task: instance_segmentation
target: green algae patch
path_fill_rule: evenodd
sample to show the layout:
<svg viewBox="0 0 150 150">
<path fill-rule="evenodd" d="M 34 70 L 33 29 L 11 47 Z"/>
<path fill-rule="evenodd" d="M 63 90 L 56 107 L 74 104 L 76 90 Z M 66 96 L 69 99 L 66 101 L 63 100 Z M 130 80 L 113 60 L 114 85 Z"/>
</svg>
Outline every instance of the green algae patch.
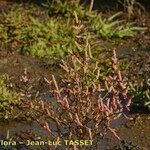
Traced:
<svg viewBox="0 0 150 150">
<path fill-rule="evenodd" d="M 8 75 L 1 75 L 0 78 L 0 119 L 7 118 L 8 118 L 8 117 L 11 113 L 14 107 L 16 102 L 19 100 L 19 93 L 18 95 L 15 91 L 10 89 L 8 85 L 9 81 L 9 79 Z"/>
</svg>

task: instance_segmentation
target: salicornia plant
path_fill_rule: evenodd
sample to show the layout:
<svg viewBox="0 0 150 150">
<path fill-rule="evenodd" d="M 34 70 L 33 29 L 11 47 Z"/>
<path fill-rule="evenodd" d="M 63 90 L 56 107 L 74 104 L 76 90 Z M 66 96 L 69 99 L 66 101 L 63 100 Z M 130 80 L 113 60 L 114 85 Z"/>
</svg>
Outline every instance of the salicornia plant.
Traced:
<svg viewBox="0 0 150 150">
<path fill-rule="evenodd" d="M 100 79 L 100 68 L 99 61 L 93 59 L 90 49 L 86 49 L 84 52 L 80 52 L 75 54 L 71 51 L 69 51 L 69 60 L 62 60 L 61 66 L 64 71 L 61 77 L 61 81 L 59 83 L 56 79 L 52 74 L 52 78 L 51 82 L 47 81 L 50 85 L 55 97 L 52 101 L 47 104 L 41 101 L 40 108 L 36 115 L 36 119 L 42 127 L 48 131 L 53 139 L 57 139 L 59 136 L 59 139 L 91 139 L 95 141 L 95 144 L 100 137 L 102 137 L 110 131 L 116 138 L 120 139 L 120 137 L 116 134 L 115 130 L 111 128 L 110 123 L 119 117 L 120 113 L 126 115 L 126 112 L 129 112 L 129 106 L 131 102 L 131 97 L 127 95 L 128 88 L 117 66 L 117 60 L 115 50 L 112 59 L 112 67 L 109 77 L 105 80 L 105 84 L 102 83 Z M 41 113 L 45 114 L 46 118 L 40 117 Z M 51 124 L 55 125 L 52 128 Z"/>
</svg>

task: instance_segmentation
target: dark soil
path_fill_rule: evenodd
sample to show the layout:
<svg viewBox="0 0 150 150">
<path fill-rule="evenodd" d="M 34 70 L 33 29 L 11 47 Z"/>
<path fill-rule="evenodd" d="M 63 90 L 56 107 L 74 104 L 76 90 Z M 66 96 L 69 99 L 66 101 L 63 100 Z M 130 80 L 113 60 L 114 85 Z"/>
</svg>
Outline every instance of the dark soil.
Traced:
<svg viewBox="0 0 150 150">
<path fill-rule="evenodd" d="M 132 141 L 133 145 L 138 145 L 140 148 L 140 150 L 146 150 L 150 149 L 150 131 L 149 133 L 150 129 L 150 116 L 148 115 L 144 115 L 142 116 L 136 115 L 132 121 L 130 121 L 126 124 L 120 127 L 119 126 L 118 132 L 119 130 L 119 134 L 122 138 L 123 139 L 127 141 Z"/>
</svg>

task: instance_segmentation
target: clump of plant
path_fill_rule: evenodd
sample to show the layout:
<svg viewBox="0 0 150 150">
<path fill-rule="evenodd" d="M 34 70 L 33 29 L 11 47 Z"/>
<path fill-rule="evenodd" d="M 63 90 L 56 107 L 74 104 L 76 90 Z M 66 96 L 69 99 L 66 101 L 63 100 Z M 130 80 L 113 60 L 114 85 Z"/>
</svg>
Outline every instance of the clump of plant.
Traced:
<svg viewBox="0 0 150 150">
<path fill-rule="evenodd" d="M 1 40 L 0 45 L 6 48 L 13 49 L 11 50 L 16 50 L 22 53 L 29 54 L 33 56 L 44 57 L 60 57 L 64 56 L 67 52 L 68 47 L 69 48 L 74 49 L 75 47 L 73 38 L 74 39 L 75 38 L 74 33 L 71 31 L 73 30 L 72 26 L 72 22 L 68 19 L 62 20 L 64 19 L 56 18 L 47 19 L 41 20 L 40 18 L 33 16 L 36 14 L 33 12 L 19 8 L 17 9 L 12 9 L 12 10 L 5 13 L 1 14 L 0 27 L 0 38 Z"/>
<path fill-rule="evenodd" d="M 47 9 L 48 11 L 48 13 L 50 16 L 55 15 L 59 15 L 65 17 L 74 17 L 74 10 L 77 13 L 80 18 L 83 18 L 85 16 L 85 12 L 86 12 L 84 8 L 83 10 L 83 7 L 79 4 L 80 2 L 80 0 L 73 1 L 69 1 L 55 0 L 48 0 L 47 3 L 43 4 Z"/>
<path fill-rule="evenodd" d="M 98 140 L 110 132 L 115 137 L 120 140 L 120 137 L 116 133 L 114 129 L 110 127 L 111 122 L 118 118 L 120 114 L 126 115 L 126 111 L 129 111 L 129 107 L 131 100 L 127 93 L 128 89 L 126 84 L 119 71 L 117 65 L 117 60 L 116 56 L 115 51 L 112 57 L 112 68 L 109 77 L 105 79 L 105 84 L 101 83 L 100 76 L 101 72 L 100 71 L 99 61 L 93 59 L 90 49 L 74 54 L 71 50 L 69 53 L 70 58 L 68 61 L 62 60 L 61 66 L 65 73 L 62 74 L 60 83 L 59 84 L 52 74 L 52 81 L 47 81 L 50 85 L 55 97 L 52 101 L 47 104 L 41 101 L 39 106 L 40 108 L 36 114 L 36 119 L 43 128 L 47 130 L 50 134 L 51 138 L 56 139 L 72 139 L 70 140 L 79 139 L 89 139 L 94 140 L 94 144 L 96 145 Z M 45 117 L 40 117 L 42 113 Z"/>
<path fill-rule="evenodd" d="M 143 106 L 150 107 L 150 83 L 148 79 L 147 81 L 143 82 L 140 83 L 142 84 L 134 85 L 131 83 L 130 84 L 130 90 L 131 92 L 134 96 L 134 101 L 133 105 L 136 106 Z"/>
<path fill-rule="evenodd" d="M 118 20 L 117 17 L 118 17 L 122 14 L 119 12 L 115 14 L 108 18 L 104 18 L 103 20 L 100 14 L 97 15 L 92 19 L 91 20 L 92 29 L 97 33 L 95 34 L 98 34 L 103 37 L 108 39 L 111 38 L 122 38 L 131 37 L 135 35 L 135 32 L 136 34 L 139 30 L 140 31 L 147 29 L 142 27 L 137 27 L 132 23 L 126 23 L 122 20 Z"/>
<path fill-rule="evenodd" d="M 4 118 L 8 118 L 8 115 L 10 115 L 11 111 L 12 110 L 15 103 L 19 100 L 19 96 L 16 92 L 9 89 L 7 85 L 8 85 L 9 77 L 7 75 L 4 75 L 0 76 L 0 119 Z"/>
</svg>

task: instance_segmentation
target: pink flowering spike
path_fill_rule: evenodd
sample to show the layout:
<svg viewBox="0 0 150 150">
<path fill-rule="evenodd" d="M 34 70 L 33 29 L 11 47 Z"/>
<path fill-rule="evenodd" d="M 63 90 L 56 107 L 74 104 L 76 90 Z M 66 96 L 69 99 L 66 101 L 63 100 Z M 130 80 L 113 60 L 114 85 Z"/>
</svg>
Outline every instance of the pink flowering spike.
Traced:
<svg viewBox="0 0 150 150">
<path fill-rule="evenodd" d="M 82 123 L 81 123 L 77 114 L 76 112 L 75 116 L 75 120 L 77 125 L 83 127 Z"/>
<path fill-rule="evenodd" d="M 109 129 L 113 135 L 113 136 L 119 140 L 121 140 L 121 139 L 117 134 L 114 129 L 110 128 Z"/>
<path fill-rule="evenodd" d="M 128 100 L 127 106 L 130 106 L 131 104 L 132 99 L 132 95 L 131 94 L 127 94 L 127 102 Z"/>
</svg>

